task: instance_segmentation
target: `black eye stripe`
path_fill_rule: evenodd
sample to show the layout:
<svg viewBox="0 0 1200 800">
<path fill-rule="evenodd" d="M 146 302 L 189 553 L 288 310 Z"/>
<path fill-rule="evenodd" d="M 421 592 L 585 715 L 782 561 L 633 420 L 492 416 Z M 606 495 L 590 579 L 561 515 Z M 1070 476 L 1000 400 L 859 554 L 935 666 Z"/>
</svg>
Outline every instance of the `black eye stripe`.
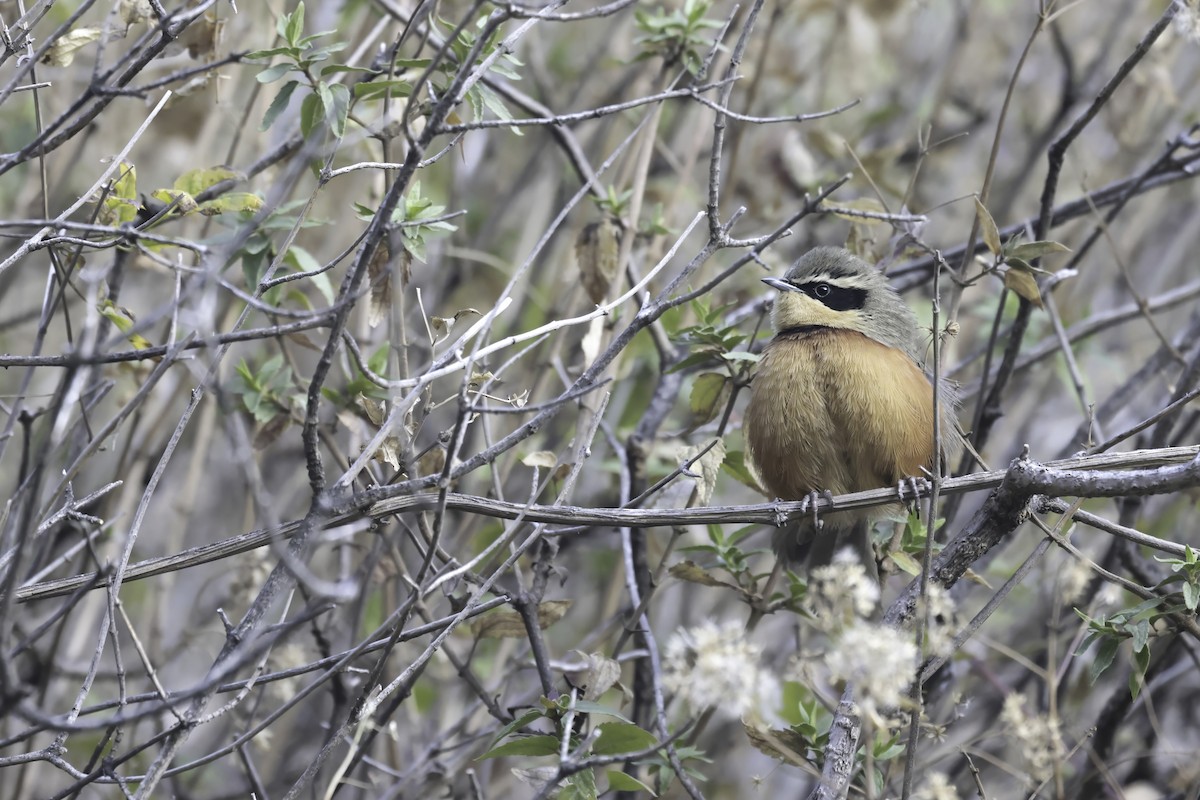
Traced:
<svg viewBox="0 0 1200 800">
<path fill-rule="evenodd" d="M 825 282 L 808 282 L 801 284 L 794 284 L 799 291 L 817 300 L 833 311 L 844 311 L 861 309 L 865 304 L 867 293 L 866 289 L 858 288 L 841 287 Z"/>
</svg>

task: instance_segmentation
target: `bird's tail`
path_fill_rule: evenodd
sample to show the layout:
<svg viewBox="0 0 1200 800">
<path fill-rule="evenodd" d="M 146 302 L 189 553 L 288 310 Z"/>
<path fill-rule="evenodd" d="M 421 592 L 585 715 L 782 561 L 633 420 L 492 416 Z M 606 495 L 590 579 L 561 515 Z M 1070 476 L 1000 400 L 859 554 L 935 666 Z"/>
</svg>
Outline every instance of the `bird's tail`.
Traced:
<svg viewBox="0 0 1200 800">
<path fill-rule="evenodd" d="M 866 519 L 833 520 L 826 518 L 820 530 L 815 532 L 811 520 L 798 520 L 775 532 L 773 545 L 777 554 L 793 564 L 805 563 L 809 574 L 816 568 L 830 564 L 841 550 L 849 549 L 870 575 L 878 579 L 878 568 L 871 539 L 871 522 Z"/>
</svg>

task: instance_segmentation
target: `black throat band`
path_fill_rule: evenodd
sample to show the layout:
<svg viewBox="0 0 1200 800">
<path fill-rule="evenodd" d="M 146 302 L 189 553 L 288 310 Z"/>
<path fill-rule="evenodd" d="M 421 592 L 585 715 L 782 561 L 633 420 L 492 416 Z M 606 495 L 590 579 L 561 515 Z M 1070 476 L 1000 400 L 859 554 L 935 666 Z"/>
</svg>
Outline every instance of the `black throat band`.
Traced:
<svg viewBox="0 0 1200 800">
<path fill-rule="evenodd" d="M 776 334 L 776 338 L 793 337 L 804 337 L 822 331 L 832 329 L 827 326 L 812 324 L 789 327 L 781 330 Z"/>
</svg>

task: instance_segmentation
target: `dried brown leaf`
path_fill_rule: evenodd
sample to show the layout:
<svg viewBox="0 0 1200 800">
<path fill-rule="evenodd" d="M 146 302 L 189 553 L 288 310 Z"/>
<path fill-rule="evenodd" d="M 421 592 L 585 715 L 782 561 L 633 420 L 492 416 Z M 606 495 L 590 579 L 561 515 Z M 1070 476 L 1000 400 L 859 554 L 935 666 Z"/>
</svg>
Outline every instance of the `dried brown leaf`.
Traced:
<svg viewBox="0 0 1200 800">
<path fill-rule="evenodd" d="M 576 256 L 583 285 L 592 301 L 597 304 L 602 303 L 606 297 L 617 275 L 621 233 L 621 226 L 609 216 L 600 221 L 592 223 L 583 228 L 576 241 Z"/>
<path fill-rule="evenodd" d="M 1000 257 L 1002 253 L 1002 246 L 998 229 L 994 220 L 979 198 L 975 196 L 974 200 L 976 213 L 980 223 L 985 244 L 994 256 Z"/>
<path fill-rule="evenodd" d="M 390 258 L 390 250 L 386 240 L 381 240 L 375 250 L 367 264 L 368 276 L 371 288 L 368 312 L 368 327 L 375 328 L 381 322 L 385 320 L 392 303 L 391 273 L 387 270 Z"/>
<path fill-rule="evenodd" d="M 709 506 L 720 470 L 721 465 L 725 458 L 726 448 L 723 440 L 718 440 L 715 444 L 691 464 L 691 471 L 699 477 L 694 478 L 697 494 L 697 506 Z M 680 454 L 681 460 L 686 461 L 695 457 L 708 443 L 686 448 Z"/>
<path fill-rule="evenodd" d="M 480 617 L 468 626 L 480 638 L 523 638 L 528 635 L 524 623 L 519 613 L 512 609 L 498 609 Z M 537 622 L 539 629 L 545 630 L 563 617 L 572 605 L 571 600 L 561 600 L 557 601 L 548 601 L 538 605 Z"/>
<path fill-rule="evenodd" d="M 101 28 L 89 27 L 80 27 L 68 32 L 56 39 L 46 52 L 41 62 L 53 66 L 67 66 L 71 64 L 78 50 L 87 45 L 100 39 L 102 32 Z"/>
<path fill-rule="evenodd" d="M 1032 273 L 1023 269 L 1010 264 L 1010 268 L 1004 272 L 1004 286 L 1032 304 L 1039 308 L 1043 308 L 1043 303 L 1038 285 Z"/>
<path fill-rule="evenodd" d="M 768 756 L 786 763 L 807 763 L 804 755 L 807 749 L 807 743 L 804 736 L 790 729 L 773 728 L 769 729 L 763 729 L 744 723 L 743 727 L 753 747 Z"/>
</svg>

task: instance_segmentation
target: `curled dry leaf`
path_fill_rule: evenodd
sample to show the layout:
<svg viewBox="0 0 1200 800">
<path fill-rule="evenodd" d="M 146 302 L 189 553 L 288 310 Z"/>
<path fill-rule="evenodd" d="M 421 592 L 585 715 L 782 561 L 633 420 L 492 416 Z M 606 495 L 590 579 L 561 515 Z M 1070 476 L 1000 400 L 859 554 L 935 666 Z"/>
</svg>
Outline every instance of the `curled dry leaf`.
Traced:
<svg viewBox="0 0 1200 800">
<path fill-rule="evenodd" d="M 268 447 L 277 440 L 282 433 L 289 427 L 292 421 L 290 415 L 284 412 L 280 412 L 267 422 L 259 427 L 254 436 L 252 446 L 256 451 L 260 451 Z"/>
<path fill-rule="evenodd" d="M 544 792 L 550 786 L 550 782 L 558 777 L 558 768 L 554 766 L 545 766 L 543 767 L 521 768 L 513 768 L 511 771 L 514 777 L 522 783 L 540 792 Z"/>
<path fill-rule="evenodd" d="M 418 460 L 420 475 L 426 476 L 431 475 L 439 475 L 443 473 L 446 462 L 446 452 L 444 448 L 440 446 L 435 446 L 423 455 Z"/>
<path fill-rule="evenodd" d="M 804 756 L 807 750 L 807 743 L 802 735 L 790 729 L 773 728 L 769 729 L 754 726 L 743 722 L 743 727 L 752 746 L 769 757 L 788 763 L 799 764 L 808 764 Z"/>
<path fill-rule="evenodd" d="M 401 455 L 402 445 L 398 437 L 388 434 L 373 455 L 374 460 L 387 464 L 396 472 L 403 472 Z M 383 402 L 358 394 L 356 401 L 374 428 L 372 434 L 384 424 L 388 416 L 386 406 Z"/>
<path fill-rule="evenodd" d="M 1036 280 L 1031 272 L 1018 266 L 1010 265 L 1004 274 L 1004 286 L 1035 306 L 1039 308 L 1043 308 L 1043 303 L 1038 285 Z"/>
<path fill-rule="evenodd" d="M 478 618 L 468 626 L 476 636 L 483 638 L 523 638 L 528 636 L 523 620 L 517 611 L 505 608 L 495 610 Z M 540 603 L 537 612 L 537 622 L 539 629 L 545 630 L 563 617 L 572 605 L 571 600 L 559 600 Z"/>
<path fill-rule="evenodd" d="M 469 308 L 456 311 L 452 317 L 430 316 L 430 328 L 438 338 L 440 342 L 453 328 L 461 318 L 467 315 L 481 316 L 481 312 L 474 308 Z"/>
<path fill-rule="evenodd" d="M 974 199 L 976 213 L 982 230 L 984 241 L 990 252 L 996 257 L 1000 257 L 1002 253 L 1002 246 L 998 229 L 994 219 L 977 196 Z"/>
<path fill-rule="evenodd" d="M 691 464 L 691 471 L 694 475 L 697 497 L 696 506 L 706 506 L 710 503 L 722 462 L 725 460 L 726 448 L 723 440 L 718 439 L 716 443 Z M 687 461 L 696 457 L 707 445 L 706 443 L 692 447 L 684 448 L 680 454 L 681 461 Z"/>
<path fill-rule="evenodd" d="M 68 32 L 54 41 L 42 58 L 43 63 L 53 66 L 67 66 L 71 64 L 78 50 L 86 45 L 99 40 L 102 35 L 102 29 L 93 27 L 80 27 Z"/>
<path fill-rule="evenodd" d="M 731 589 L 749 601 L 756 599 L 744 589 L 733 582 L 715 577 L 698 564 L 690 560 L 684 560 L 673 565 L 669 570 L 670 576 L 683 581 L 713 587 L 723 587 Z"/>
<path fill-rule="evenodd" d="M 599 653 L 585 654 L 579 651 L 571 651 L 570 655 L 584 662 L 585 667 L 575 670 L 569 670 L 564 673 L 573 686 L 585 688 L 584 700 L 596 700 L 616 684 L 620 680 L 621 668 L 618 662 Z"/>
<path fill-rule="evenodd" d="M 188 54 L 192 59 L 211 58 L 215 53 L 224 23 L 215 13 L 210 11 L 205 14 L 201 19 L 193 21 L 187 28 L 181 38 L 181 43 L 187 47 Z"/>
<path fill-rule="evenodd" d="M 556 454 L 550 451 L 535 451 L 524 456 L 521 461 L 524 465 L 552 471 L 552 477 L 557 480 L 561 479 L 569 473 L 571 464 L 567 463 L 560 463 Z"/>
<path fill-rule="evenodd" d="M 120 0 L 118 7 L 120 17 L 125 24 L 127 28 L 138 22 L 148 19 L 152 16 L 153 11 L 150 0 Z"/>
<path fill-rule="evenodd" d="M 576 256 L 583 285 L 591 300 L 597 304 L 602 303 L 608 294 L 617 274 L 622 229 L 619 223 L 610 216 L 598 222 L 591 223 L 582 229 L 576 241 Z"/>
<path fill-rule="evenodd" d="M 375 328 L 385 319 L 392 303 L 392 296 L 391 275 L 388 267 L 390 259 L 390 249 L 386 240 L 381 238 L 367 265 L 368 277 L 371 288 L 368 312 L 368 324 L 370 328 Z"/>
<path fill-rule="evenodd" d="M 537 467 L 547 469 L 554 469 L 558 464 L 558 459 L 556 454 L 551 451 L 543 451 L 532 452 L 522 457 L 521 463 L 527 466 Z"/>
</svg>

